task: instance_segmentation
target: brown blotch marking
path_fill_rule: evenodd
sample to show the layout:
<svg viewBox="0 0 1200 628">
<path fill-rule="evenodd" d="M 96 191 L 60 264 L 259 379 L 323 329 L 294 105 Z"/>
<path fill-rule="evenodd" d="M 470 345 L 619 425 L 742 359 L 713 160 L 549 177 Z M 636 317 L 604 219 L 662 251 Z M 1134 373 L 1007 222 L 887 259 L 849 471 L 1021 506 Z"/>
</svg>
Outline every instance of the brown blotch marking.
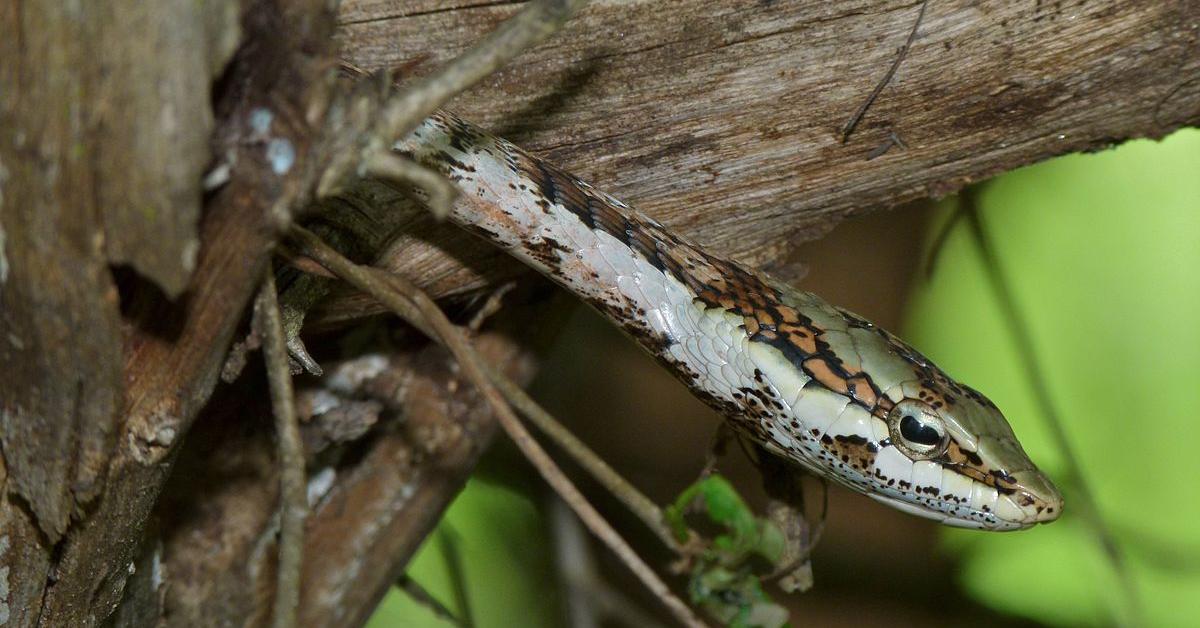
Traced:
<svg viewBox="0 0 1200 628">
<path fill-rule="evenodd" d="M 865 373 L 860 372 L 847 380 L 848 387 L 853 397 L 866 407 L 873 411 L 877 406 L 879 398 L 882 396 L 875 386 L 873 382 Z"/>
<path fill-rule="evenodd" d="M 849 391 L 847 380 L 835 373 L 826 357 L 814 357 L 804 361 L 802 365 L 805 371 L 809 374 L 819 383 L 827 389 L 839 394 L 848 395 Z"/>
<path fill-rule="evenodd" d="M 530 256 L 551 268 L 557 268 L 561 260 L 564 255 L 569 255 L 570 249 L 552 238 L 543 236 L 543 237 L 533 239 L 525 241 L 525 247 Z"/>
<path fill-rule="evenodd" d="M 772 329 L 778 329 L 778 320 L 771 312 L 761 309 L 752 311 L 753 317 L 745 317 L 749 320 L 756 320 L 761 327 Z"/>
<path fill-rule="evenodd" d="M 776 332 L 769 330 L 761 330 L 751 338 L 753 339 L 765 341 L 773 343 L 780 338 Z"/>
<path fill-rule="evenodd" d="M 937 410 L 948 404 L 947 397 L 938 387 L 937 381 L 928 380 L 923 381 L 923 387 L 919 390 L 918 395 L 919 399 L 929 404 Z"/>
<path fill-rule="evenodd" d="M 850 466 L 866 473 L 874 469 L 875 461 L 879 446 L 860 435 L 837 435 L 832 437 L 826 433 L 820 440 L 822 447 L 837 459 Z"/>
<path fill-rule="evenodd" d="M 1009 495 L 1017 491 L 1017 484 L 1011 476 L 999 470 L 987 468 L 984 464 L 982 458 L 975 452 L 963 449 L 959 443 L 952 439 L 945 454 L 933 460 L 953 470 L 974 480 L 995 488 L 1002 494 Z"/>
<path fill-rule="evenodd" d="M 804 354 L 808 355 L 815 354 L 818 350 L 815 334 L 803 327 L 791 324 L 784 324 L 779 327 L 779 331 L 785 334 L 787 341 L 799 351 Z"/>
</svg>

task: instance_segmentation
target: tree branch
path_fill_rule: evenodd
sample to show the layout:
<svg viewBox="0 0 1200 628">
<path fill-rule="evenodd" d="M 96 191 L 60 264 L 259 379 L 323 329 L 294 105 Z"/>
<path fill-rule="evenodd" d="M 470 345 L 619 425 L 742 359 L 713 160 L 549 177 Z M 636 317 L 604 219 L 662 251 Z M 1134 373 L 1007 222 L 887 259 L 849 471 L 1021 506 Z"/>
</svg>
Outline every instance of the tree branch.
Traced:
<svg viewBox="0 0 1200 628">
<path fill-rule="evenodd" d="M 844 146 L 839 130 L 894 60 L 912 26 L 918 4 L 910 1 L 825 2 L 816 0 L 764 4 L 753 0 L 689 0 L 671 4 L 669 20 L 661 3 L 596 4 L 583 9 L 562 32 L 449 105 L 456 113 L 542 156 L 715 249 L 760 266 L 785 266 L 789 248 L 823 234 L 846 215 L 955 191 L 973 182 L 1060 154 L 1101 149 L 1130 138 L 1162 136 L 1182 126 L 1200 124 L 1200 33 L 1192 17 L 1200 11 L 1198 0 L 1151 3 L 1091 2 L 1083 4 L 931 2 L 904 62 Z M 363 68 L 401 68 L 406 75 L 423 76 L 514 9 L 504 4 L 426 12 L 409 2 L 345 0 L 339 14 L 343 55 Z M 435 297 L 466 291 L 514 273 L 499 253 L 485 259 L 471 251 L 466 267 L 432 250 L 420 254 Z M 453 236 L 430 224 L 411 238 L 458 252 Z M 326 306 L 327 317 L 355 317 L 372 307 L 344 301 Z M 384 267 L 399 268 L 399 248 L 379 260 Z M 897 138 L 902 142 L 876 158 L 867 159 Z M 410 241 L 401 250 L 414 254 Z"/>
</svg>

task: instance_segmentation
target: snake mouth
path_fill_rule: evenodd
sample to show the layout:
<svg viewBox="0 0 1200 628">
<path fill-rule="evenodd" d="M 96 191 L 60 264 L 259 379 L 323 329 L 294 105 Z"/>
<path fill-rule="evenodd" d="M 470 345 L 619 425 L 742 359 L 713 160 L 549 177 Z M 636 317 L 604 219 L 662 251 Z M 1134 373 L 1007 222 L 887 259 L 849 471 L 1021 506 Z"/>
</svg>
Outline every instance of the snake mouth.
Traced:
<svg viewBox="0 0 1200 628">
<path fill-rule="evenodd" d="M 1029 528 L 1038 522 L 1032 521 L 1002 519 L 992 512 L 961 507 L 956 507 L 956 512 L 952 513 L 922 504 L 907 501 L 903 498 L 879 493 L 871 493 L 867 495 L 879 503 L 906 513 L 935 521 L 941 524 L 953 527 L 993 531 L 1014 531 Z"/>
<path fill-rule="evenodd" d="M 1059 490 L 1046 476 L 1036 469 L 1032 469 L 1026 472 L 1013 474 L 1018 490 L 1010 497 L 1024 515 L 1031 525 L 1038 523 L 1048 523 L 1057 519 L 1061 516 L 1063 508 L 1063 498 Z"/>
<path fill-rule="evenodd" d="M 923 501 L 911 501 L 911 496 L 880 493 L 868 493 L 869 497 L 892 508 L 952 527 L 993 531 L 1014 531 L 1028 529 L 1040 523 L 1046 523 L 1056 520 L 1062 513 L 1062 499 L 1057 490 L 1047 482 L 1047 491 L 1037 493 L 1027 490 L 1020 490 L 1008 495 L 998 494 L 992 505 L 985 508 L 974 508 L 959 503 Z"/>
</svg>

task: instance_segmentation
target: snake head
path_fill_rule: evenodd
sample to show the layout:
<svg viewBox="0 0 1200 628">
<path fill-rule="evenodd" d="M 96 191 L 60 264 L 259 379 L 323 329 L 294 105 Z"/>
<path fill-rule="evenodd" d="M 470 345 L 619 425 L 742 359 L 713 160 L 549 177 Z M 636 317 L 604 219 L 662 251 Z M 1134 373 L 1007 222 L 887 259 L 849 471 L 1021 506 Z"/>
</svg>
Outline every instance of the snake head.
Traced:
<svg viewBox="0 0 1200 628">
<path fill-rule="evenodd" d="M 763 423 L 763 412 L 748 412 L 756 423 L 746 422 L 746 431 L 776 453 L 800 463 L 808 469 L 895 508 L 954 526 L 994 530 L 1014 530 L 1057 519 L 1064 505 L 1060 492 L 1027 456 L 1001 411 L 981 393 L 952 379 L 923 355 L 890 333 L 811 294 L 782 285 L 774 287 L 780 301 L 766 307 L 771 313 L 766 324 L 751 325 L 747 352 L 763 377 L 767 395 L 780 401 L 781 421 Z"/>
<path fill-rule="evenodd" d="M 903 383 L 896 391 L 902 393 L 885 418 L 888 434 L 875 461 L 879 477 L 903 476 L 912 478 L 896 492 L 882 491 L 870 494 L 883 503 L 954 526 L 1003 530 L 1020 529 L 1059 518 L 1064 502 L 1057 488 L 1029 459 L 1000 410 L 985 397 L 969 387 L 954 383 L 938 371 L 936 376 Z"/>
</svg>

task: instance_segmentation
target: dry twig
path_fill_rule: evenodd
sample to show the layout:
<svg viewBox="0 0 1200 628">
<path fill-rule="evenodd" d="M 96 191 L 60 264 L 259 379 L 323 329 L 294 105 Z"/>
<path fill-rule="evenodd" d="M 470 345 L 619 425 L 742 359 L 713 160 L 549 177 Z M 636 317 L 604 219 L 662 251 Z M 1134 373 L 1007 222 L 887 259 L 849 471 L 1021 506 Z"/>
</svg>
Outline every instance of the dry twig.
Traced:
<svg viewBox="0 0 1200 628">
<path fill-rule="evenodd" d="M 516 286 L 515 282 L 508 282 L 492 291 L 484 302 L 476 311 L 466 326 L 473 333 L 479 331 L 485 321 L 498 312 L 502 306 L 505 295 L 511 291 Z"/>
<path fill-rule="evenodd" d="M 443 214 L 449 209 L 444 184 L 434 181 L 439 175 L 415 163 L 400 165 L 389 161 L 391 144 L 412 129 L 446 102 L 560 28 L 570 15 L 584 4 L 587 0 L 535 0 L 480 41 L 432 75 L 419 79 L 395 94 L 382 104 L 361 151 L 356 155 L 343 155 L 332 160 L 321 177 L 317 188 L 319 197 L 332 196 L 349 174 L 373 174 L 421 187 L 429 193 L 435 212 Z"/>
<path fill-rule="evenodd" d="M 406 133 L 450 99 L 498 69 L 526 49 L 536 44 L 559 29 L 571 15 L 585 4 L 587 0 L 535 0 L 463 54 L 457 57 L 435 74 L 416 81 L 412 87 L 399 93 L 385 104 L 375 129 L 374 137 L 378 143 L 369 148 L 382 152 L 387 150 L 391 141 Z"/>
<path fill-rule="evenodd" d="M 570 625 L 574 628 L 598 628 L 604 619 L 614 620 L 617 625 L 658 628 L 662 625 L 643 611 L 638 604 L 615 589 L 603 578 L 596 564 L 591 547 L 578 520 L 559 499 L 550 505 L 550 524 L 555 543 L 557 566 L 561 584 L 566 593 L 566 603 Z"/>
<path fill-rule="evenodd" d="M 704 626 L 688 606 L 675 596 L 658 576 L 592 506 L 523 426 L 512 409 L 491 382 L 485 366 L 460 329 L 448 320 L 435 303 L 423 291 L 401 276 L 354 264 L 306 230 L 295 226 L 290 233 L 290 239 L 300 253 L 315 260 L 355 287 L 373 296 L 428 336 L 444 344 L 460 364 L 464 373 L 478 388 L 492 409 L 501 426 L 547 482 L 576 513 L 593 534 L 606 544 L 617 556 L 674 615 L 685 626 Z"/>
<path fill-rule="evenodd" d="M 413 161 L 386 151 L 369 155 L 364 165 L 365 175 L 383 180 L 408 183 L 418 187 L 427 195 L 426 205 L 436 218 L 443 219 L 448 215 L 459 192 L 458 188 L 440 173 Z"/>
<path fill-rule="evenodd" d="M 854 131 L 868 109 L 875 101 L 884 88 L 888 85 L 910 49 L 926 11 L 928 0 L 924 0 L 920 6 L 919 12 L 904 45 L 899 48 L 897 55 L 891 66 L 872 91 L 856 110 L 843 126 L 841 130 L 841 140 L 844 144 Z M 897 142 L 898 146 L 903 144 Z"/>
<path fill-rule="evenodd" d="M 303 557 L 304 526 L 308 511 L 304 454 L 295 408 L 287 348 L 273 274 L 269 265 L 255 304 L 255 322 L 262 339 L 277 434 L 280 475 L 280 530 L 277 584 L 273 612 L 273 625 L 277 628 L 286 628 L 296 625 L 296 616 L 299 603 L 300 580 Z"/>
<path fill-rule="evenodd" d="M 466 628 L 470 625 L 465 621 L 460 619 L 439 600 L 419 583 L 408 576 L 403 574 L 396 582 L 396 586 L 402 590 L 412 599 L 428 609 L 437 617 L 459 628 Z"/>
<path fill-rule="evenodd" d="M 661 508 L 631 484 L 527 394 L 523 389 L 494 369 L 488 367 L 487 372 L 491 380 L 514 408 L 528 419 L 539 430 L 564 450 L 609 491 L 643 521 L 667 547 L 678 553 L 685 553 L 685 548 L 679 544 L 669 528 L 665 525 Z"/>
</svg>

